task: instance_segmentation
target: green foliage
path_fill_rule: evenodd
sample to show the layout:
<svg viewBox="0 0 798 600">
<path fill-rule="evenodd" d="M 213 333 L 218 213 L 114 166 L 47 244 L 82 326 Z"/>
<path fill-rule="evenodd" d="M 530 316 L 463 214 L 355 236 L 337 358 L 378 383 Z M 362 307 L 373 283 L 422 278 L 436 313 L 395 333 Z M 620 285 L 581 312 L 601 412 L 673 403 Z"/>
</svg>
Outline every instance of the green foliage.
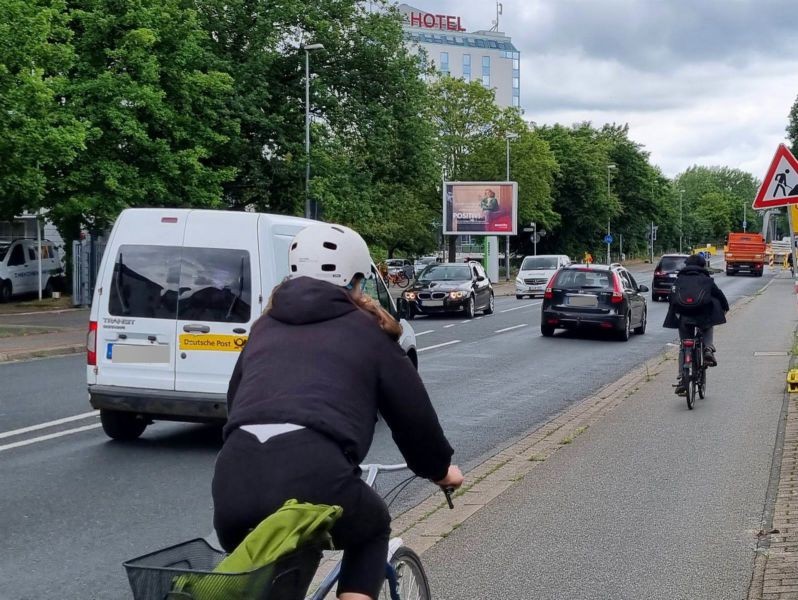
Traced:
<svg viewBox="0 0 798 600">
<path fill-rule="evenodd" d="M 47 171 L 63 168 L 71 162 L 84 144 L 85 128 L 79 119 L 68 113 L 59 101 L 65 82 L 64 75 L 74 61 L 64 1 L 58 0 L 0 0 L 0 219 L 9 219 L 25 210 L 36 210 L 44 204 L 47 187 Z"/>
<path fill-rule="evenodd" d="M 132 3 L 115 0 L 71 0 L 76 58 L 63 91 L 69 112 L 90 126 L 85 150 L 54 181 L 49 199 L 56 222 L 66 229 L 107 226 L 127 206 L 175 206 L 220 207 L 222 184 L 233 177 L 235 169 L 220 158 L 222 145 L 237 132 L 237 122 L 223 112 L 231 89 L 231 77 L 212 68 L 211 57 L 203 47 L 205 35 L 198 22 L 196 12 L 181 0 L 140 0 Z"/>
<path fill-rule="evenodd" d="M 721 243 L 730 231 L 742 231 L 743 212 L 745 212 L 748 231 L 761 231 L 761 218 L 750 207 L 760 183 L 750 174 L 737 169 L 726 167 L 711 167 L 695 166 L 676 176 L 673 185 L 677 199 L 681 196 L 685 243 L 689 246 L 702 245 L 709 242 Z"/>
</svg>

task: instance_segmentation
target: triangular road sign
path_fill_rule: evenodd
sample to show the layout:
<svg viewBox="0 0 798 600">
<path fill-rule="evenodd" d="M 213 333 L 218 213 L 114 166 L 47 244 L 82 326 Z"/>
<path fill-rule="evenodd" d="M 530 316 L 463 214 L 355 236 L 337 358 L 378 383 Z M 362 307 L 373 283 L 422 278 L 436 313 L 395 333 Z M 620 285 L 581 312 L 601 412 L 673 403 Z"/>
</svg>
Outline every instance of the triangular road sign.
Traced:
<svg viewBox="0 0 798 600">
<path fill-rule="evenodd" d="M 793 204 L 798 204 L 798 161 L 784 144 L 780 144 L 754 201 L 752 207 L 757 210 L 772 208 Z"/>
</svg>

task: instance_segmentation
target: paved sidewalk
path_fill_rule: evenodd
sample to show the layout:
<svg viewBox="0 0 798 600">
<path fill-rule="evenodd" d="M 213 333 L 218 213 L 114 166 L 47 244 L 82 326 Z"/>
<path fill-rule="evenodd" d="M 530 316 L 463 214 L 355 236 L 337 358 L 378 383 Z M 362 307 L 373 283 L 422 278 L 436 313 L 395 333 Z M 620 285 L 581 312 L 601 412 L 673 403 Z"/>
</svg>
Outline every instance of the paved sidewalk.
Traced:
<svg viewBox="0 0 798 600">
<path fill-rule="evenodd" d="M 653 361 L 612 388 L 586 400 L 467 475 L 472 487 L 459 497 L 456 511 L 444 511 L 437 496 L 396 520 L 396 527 L 413 547 L 423 551 L 435 598 L 576 599 L 747 599 L 758 547 L 770 536 L 771 574 L 763 600 L 797 598 L 789 587 L 798 582 L 798 542 L 766 534 L 770 527 L 773 452 L 780 456 L 777 434 L 785 398 L 785 377 L 797 319 L 791 280 L 779 277 L 767 289 L 734 308 L 729 324 L 716 332 L 720 366 L 710 371 L 708 398 L 691 411 L 673 394 L 674 352 L 664 361 Z M 773 526 L 788 533 L 793 532 L 787 508 L 777 509 Z M 798 484 L 792 480 L 780 499 L 798 496 Z M 794 469 L 794 456 L 785 456 L 783 469 Z"/>
<path fill-rule="evenodd" d="M 0 315 L 0 328 L 10 332 L 19 331 L 20 335 L 10 335 L 6 337 L 0 337 L 0 362 L 4 362 L 82 352 L 85 350 L 88 315 L 88 310 L 70 310 L 66 311 L 57 311 Z"/>
</svg>

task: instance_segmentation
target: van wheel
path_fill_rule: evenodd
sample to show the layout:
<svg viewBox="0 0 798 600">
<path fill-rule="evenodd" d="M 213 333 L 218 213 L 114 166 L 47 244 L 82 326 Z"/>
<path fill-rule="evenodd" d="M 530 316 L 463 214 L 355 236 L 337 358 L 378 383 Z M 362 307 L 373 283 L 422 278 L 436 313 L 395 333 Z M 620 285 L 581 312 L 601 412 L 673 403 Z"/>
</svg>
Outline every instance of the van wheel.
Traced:
<svg viewBox="0 0 798 600">
<path fill-rule="evenodd" d="M 100 414 L 100 419 L 104 432 L 111 438 L 117 440 L 133 440 L 138 438 L 143 432 L 147 425 L 147 421 L 142 417 L 135 413 L 119 411 L 113 411 L 105 409 L 101 409 Z"/>
<path fill-rule="evenodd" d="M 0 288 L 0 302 L 6 303 L 10 301 L 12 297 L 12 285 L 10 281 L 5 281 Z"/>
</svg>

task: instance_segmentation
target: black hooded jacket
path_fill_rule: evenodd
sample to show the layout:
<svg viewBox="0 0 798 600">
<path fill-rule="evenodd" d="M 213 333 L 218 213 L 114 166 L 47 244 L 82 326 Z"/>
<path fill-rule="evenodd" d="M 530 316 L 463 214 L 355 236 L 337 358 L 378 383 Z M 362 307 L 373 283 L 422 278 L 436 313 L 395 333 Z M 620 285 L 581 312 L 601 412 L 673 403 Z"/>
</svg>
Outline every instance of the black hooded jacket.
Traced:
<svg viewBox="0 0 798 600">
<path fill-rule="evenodd" d="M 378 412 L 382 415 L 411 470 L 422 477 L 437 481 L 445 478 L 453 451 L 443 433 L 435 411 L 417 371 L 399 344 L 380 328 L 374 316 L 358 308 L 342 288 L 325 282 L 303 277 L 286 281 L 273 294 L 271 310 L 254 323 L 249 340 L 236 365 L 228 389 L 228 420 L 224 429 L 225 439 L 234 429 L 247 424 L 287 423 L 301 425 L 324 434 L 336 441 L 354 464 L 362 463 L 372 442 Z"/>
<path fill-rule="evenodd" d="M 696 315 L 691 315 L 690 319 L 696 322 L 703 328 L 726 323 L 725 313 L 729 310 L 729 303 L 721 289 L 715 284 L 713 279 L 711 291 L 712 297 L 712 302 L 702 314 Z M 677 282 L 684 277 L 706 277 L 711 279 L 711 275 L 707 269 L 694 265 L 690 265 L 685 267 L 678 272 Z M 678 308 L 671 303 L 662 327 L 676 329 L 679 327 L 679 317 Z"/>
</svg>

